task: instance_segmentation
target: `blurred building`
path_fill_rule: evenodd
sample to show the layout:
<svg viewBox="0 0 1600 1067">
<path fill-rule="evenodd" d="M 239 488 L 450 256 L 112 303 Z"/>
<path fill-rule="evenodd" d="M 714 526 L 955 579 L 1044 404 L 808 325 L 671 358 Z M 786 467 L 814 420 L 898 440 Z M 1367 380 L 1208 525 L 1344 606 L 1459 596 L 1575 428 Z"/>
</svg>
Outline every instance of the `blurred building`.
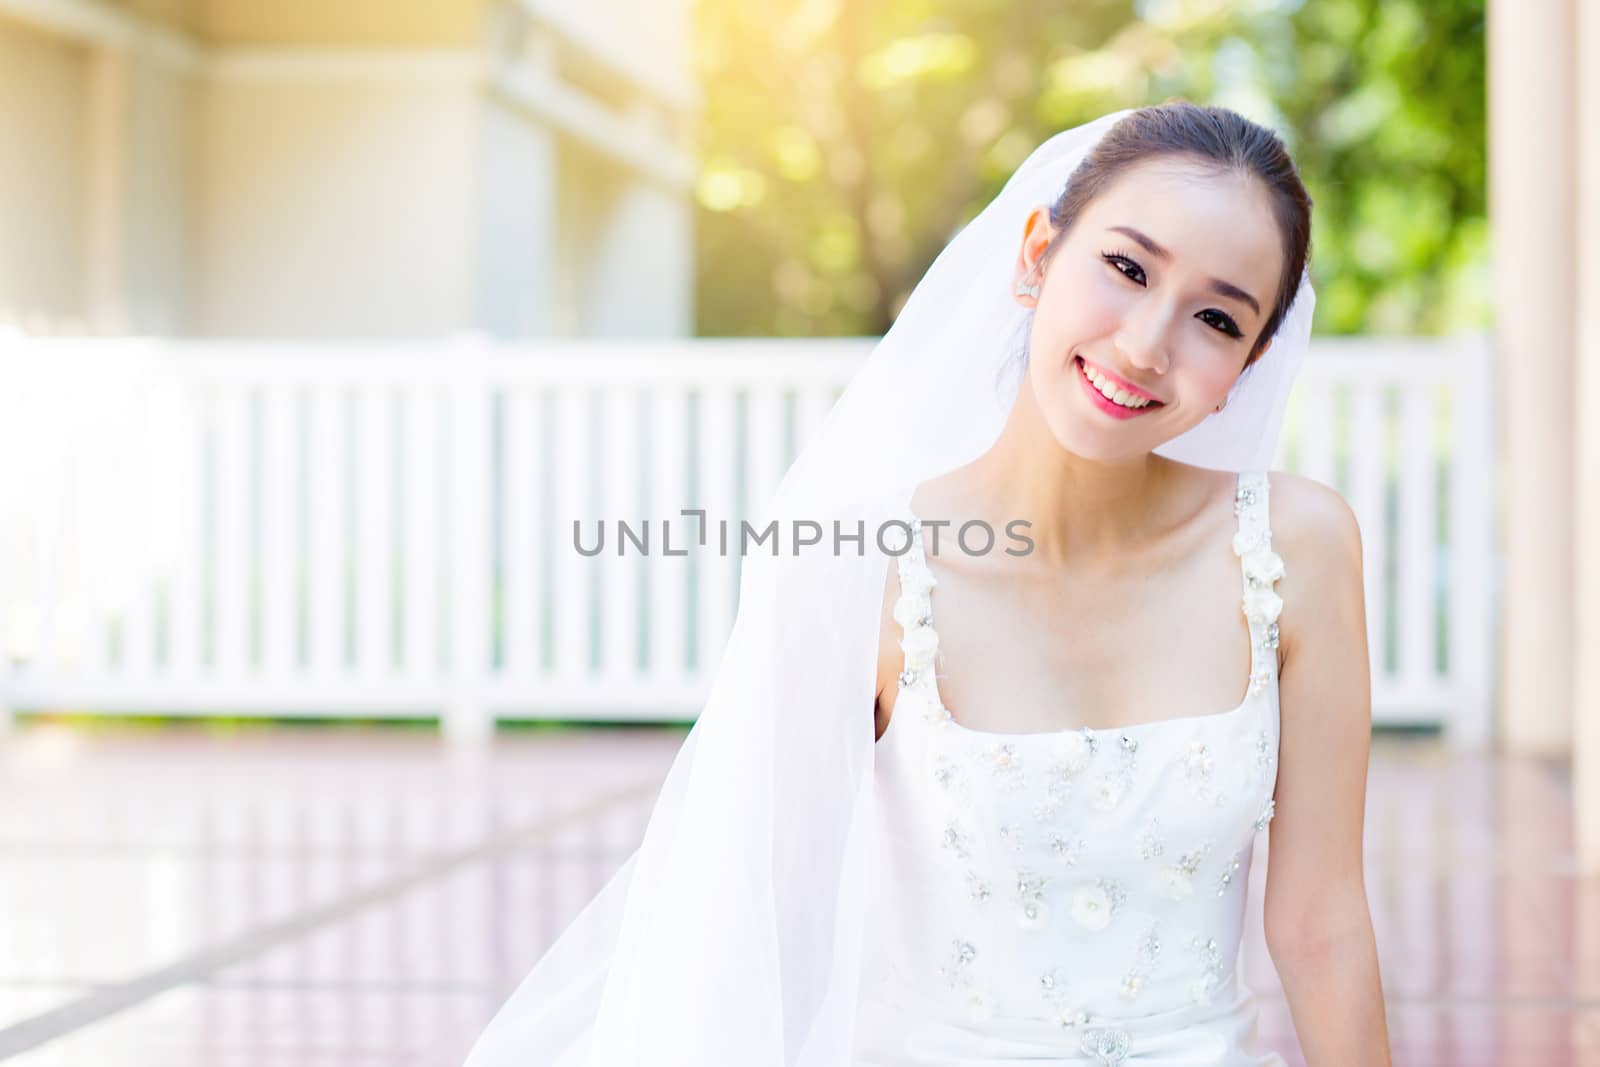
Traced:
<svg viewBox="0 0 1600 1067">
<path fill-rule="evenodd" d="M 680 336 L 692 327 L 692 166 L 687 134 L 697 99 L 690 74 L 687 0 L 341 0 L 0 0 L 0 316 L 37 329 L 211 337 L 428 337 L 478 330 L 497 336 Z"/>
</svg>

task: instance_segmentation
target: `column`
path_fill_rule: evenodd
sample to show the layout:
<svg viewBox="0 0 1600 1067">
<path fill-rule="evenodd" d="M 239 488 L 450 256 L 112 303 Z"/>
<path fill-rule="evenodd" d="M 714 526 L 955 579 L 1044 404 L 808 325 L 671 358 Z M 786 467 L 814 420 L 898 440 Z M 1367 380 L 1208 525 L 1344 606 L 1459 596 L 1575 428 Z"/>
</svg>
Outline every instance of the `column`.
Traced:
<svg viewBox="0 0 1600 1067">
<path fill-rule="evenodd" d="M 1572 491 L 1577 547 L 1571 593 L 1575 606 L 1573 676 L 1573 780 L 1578 858 L 1582 870 L 1589 876 L 1600 875 L 1600 423 L 1592 415 L 1600 401 L 1600 5 L 1578 1 L 1576 45 L 1578 75 L 1576 138 L 1578 195 L 1575 233 L 1579 259 L 1576 277 L 1578 286 L 1574 410 L 1592 414 L 1577 420 Z"/>
<path fill-rule="evenodd" d="M 1501 631 L 1500 735 L 1507 751 L 1561 753 L 1571 744 L 1574 670 L 1573 415 L 1576 234 L 1574 224 L 1576 150 L 1574 8 L 1585 5 L 1568 0 L 1523 5 L 1497 0 L 1489 4 L 1487 20 L 1490 214 L 1492 223 L 1500 424 L 1501 543 L 1505 553 Z"/>
</svg>

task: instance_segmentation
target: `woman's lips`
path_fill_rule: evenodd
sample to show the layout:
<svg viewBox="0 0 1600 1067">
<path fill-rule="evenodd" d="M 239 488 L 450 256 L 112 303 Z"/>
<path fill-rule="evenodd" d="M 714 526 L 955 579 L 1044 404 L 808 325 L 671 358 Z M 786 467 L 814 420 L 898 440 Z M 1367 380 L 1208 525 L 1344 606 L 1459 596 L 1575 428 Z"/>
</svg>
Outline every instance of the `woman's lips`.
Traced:
<svg viewBox="0 0 1600 1067">
<path fill-rule="evenodd" d="M 1141 408 L 1129 408 L 1118 404 L 1106 397 L 1100 391 L 1087 377 L 1086 368 L 1080 356 L 1073 356 L 1075 375 L 1089 395 L 1092 402 L 1103 411 L 1116 418 L 1129 419 L 1152 411 L 1164 405 L 1158 401 L 1153 401 Z"/>
<path fill-rule="evenodd" d="M 1144 399 L 1152 402 L 1159 403 L 1159 398 L 1140 387 L 1136 386 L 1105 368 L 1097 365 L 1095 369 L 1103 377 L 1110 381 L 1116 388 L 1124 390 L 1134 397 Z M 1079 355 L 1075 357 L 1087 369 L 1087 361 Z"/>
</svg>

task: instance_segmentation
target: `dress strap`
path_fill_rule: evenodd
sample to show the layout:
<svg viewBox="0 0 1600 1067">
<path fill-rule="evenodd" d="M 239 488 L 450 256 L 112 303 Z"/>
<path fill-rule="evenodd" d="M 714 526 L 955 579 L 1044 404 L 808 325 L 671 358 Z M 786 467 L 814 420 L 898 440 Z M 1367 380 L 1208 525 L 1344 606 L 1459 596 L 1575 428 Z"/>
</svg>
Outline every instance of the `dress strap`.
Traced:
<svg viewBox="0 0 1600 1067">
<path fill-rule="evenodd" d="M 1248 623 L 1252 643 L 1249 694 L 1254 696 L 1264 685 L 1277 679 L 1277 649 L 1279 642 L 1279 618 L 1283 602 L 1272 586 L 1284 573 L 1283 560 L 1272 549 L 1269 516 L 1269 478 L 1265 469 L 1239 472 L 1236 482 L 1234 509 L 1239 525 L 1232 542 L 1233 552 L 1240 557 L 1243 586 L 1242 608 Z"/>
<path fill-rule="evenodd" d="M 927 565 L 922 537 L 921 520 L 913 515 L 905 520 L 910 529 L 910 541 L 907 549 L 897 557 L 900 591 L 894 610 L 894 617 L 905 633 L 900 643 L 905 657 L 905 665 L 900 677 L 900 688 L 933 687 L 938 638 L 933 626 L 931 591 L 938 582 Z"/>
</svg>

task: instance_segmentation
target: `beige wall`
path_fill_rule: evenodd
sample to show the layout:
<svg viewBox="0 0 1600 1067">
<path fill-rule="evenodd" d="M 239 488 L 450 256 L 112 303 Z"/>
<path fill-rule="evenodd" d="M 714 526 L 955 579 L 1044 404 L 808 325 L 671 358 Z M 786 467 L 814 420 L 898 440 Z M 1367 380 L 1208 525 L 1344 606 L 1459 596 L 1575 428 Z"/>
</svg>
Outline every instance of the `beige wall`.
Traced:
<svg viewBox="0 0 1600 1067">
<path fill-rule="evenodd" d="M 385 336 L 446 334 L 471 324 L 474 271 L 471 163 L 476 93 L 472 85 L 369 81 L 220 81 L 211 84 L 201 105 L 197 257 L 198 333 L 226 336 Z"/>
<path fill-rule="evenodd" d="M 209 43 L 260 46 L 289 45 L 439 46 L 475 44 L 483 5 L 479 0 L 273 0 L 206 0 L 204 37 Z"/>
<path fill-rule="evenodd" d="M 487 331 L 502 336 L 679 336 L 693 333 L 692 207 L 686 197 L 645 176 L 628 172 L 567 136 L 552 133 L 491 98 L 484 106 L 480 180 L 483 226 L 481 230 L 480 321 Z"/>
<path fill-rule="evenodd" d="M 110 8 L 189 35 L 206 44 L 292 45 L 317 44 L 406 46 L 472 43 L 482 8 L 481 0 L 271 0 L 98 0 Z"/>
<path fill-rule="evenodd" d="M 679 0 L 608 0 L 595 12 L 540 0 L 518 0 L 529 22 L 497 21 L 508 41 L 477 41 L 480 0 L 326 5 L 207 0 L 38 0 L 0 19 L 0 143 L 19 163 L 0 172 L 0 314 L 11 302 L 28 322 L 111 333 L 276 337 L 435 337 L 479 328 L 501 336 L 680 335 L 692 330 L 691 160 L 669 142 L 687 75 L 684 12 Z M 508 90 L 500 61 L 529 76 Z M 520 35 L 562 48 L 515 49 Z"/>
<path fill-rule="evenodd" d="M 693 262 L 692 205 L 655 183 L 630 176 L 613 198 L 607 216 L 595 233 L 596 261 L 604 266 L 603 286 L 599 278 L 590 289 L 602 299 L 585 332 L 597 336 L 686 336 L 693 333 Z"/>
<path fill-rule="evenodd" d="M 87 327 L 97 331 L 162 333 L 180 329 L 186 320 L 188 265 L 188 202 L 192 167 L 190 78 L 180 71 L 0 19 L 0 142 L 10 157 L 0 176 L 0 314 L 19 313 L 46 328 Z"/>
<path fill-rule="evenodd" d="M 191 315 L 192 202 L 195 184 L 194 85 L 189 75 L 147 62 L 130 64 L 126 72 L 127 110 L 122 132 L 125 167 L 122 177 L 122 262 L 118 265 L 126 329 L 139 333 L 166 334 L 185 330 Z"/>
<path fill-rule="evenodd" d="M 131 17 L 184 33 L 197 35 L 203 32 L 205 22 L 206 0 L 100 0 L 106 7 L 122 12 Z"/>
<path fill-rule="evenodd" d="M 600 259 L 595 234 L 603 226 L 609 207 L 617 194 L 620 180 L 595 168 L 595 160 L 583 147 L 567 141 L 559 160 L 558 208 L 562 223 L 558 236 L 558 260 L 564 266 L 553 293 L 557 308 L 553 331 L 562 336 L 580 336 L 586 334 L 610 303 L 633 298 L 621 279 L 608 272 Z"/>
<path fill-rule="evenodd" d="M 485 99 L 480 112 L 477 215 L 478 257 L 478 320 L 487 332 L 502 337 L 537 336 L 563 332 L 558 321 L 558 301 L 553 290 L 560 272 L 555 261 L 559 225 L 563 222 L 558 203 L 557 161 L 560 148 L 558 136 L 493 98 Z"/>
<path fill-rule="evenodd" d="M 0 145 L 11 146 L 0 169 L 0 318 L 21 313 L 55 319 L 84 320 L 87 312 L 84 211 L 86 203 L 87 99 L 88 51 L 81 47 L 0 17 Z"/>
<path fill-rule="evenodd" d="M 559 160 L 559 173 L 557 257 L 563 268 L 554 291 L 556 303 L 553 333 L 564 336 L 687 336 L 693 332 L 693 265 L 692 204 L 648 177 L 611 168 L 582 146 L 564 139 Z"/>
<path fill-rule="evenodd" d="M 604 58 L 605 63 L 653 85 L 694 93 L 693 83 L 687 72 L 686 59 L 690 53 L 690 22 L 686 0 L 586 0 L 582 4 L 566 0 L 521 0 L 537 18 Z"/>
</svg>

